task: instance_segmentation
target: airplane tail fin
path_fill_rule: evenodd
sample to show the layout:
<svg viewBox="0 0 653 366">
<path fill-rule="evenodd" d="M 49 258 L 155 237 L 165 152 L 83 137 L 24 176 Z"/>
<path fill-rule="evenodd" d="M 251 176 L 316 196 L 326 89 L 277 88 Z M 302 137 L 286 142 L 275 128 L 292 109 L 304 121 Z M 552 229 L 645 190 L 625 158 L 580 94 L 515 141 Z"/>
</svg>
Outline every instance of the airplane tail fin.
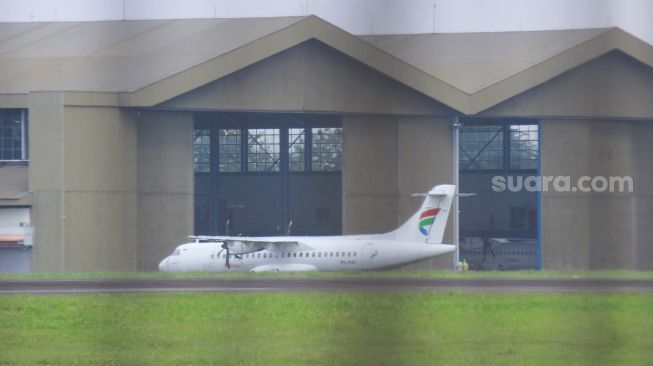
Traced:
<svg viewBox="0 0 653 366">
<path fill-rule="evenodd" d="M 415 194 L 415 196 L 424 196 L 425 198 L 423 203 L 419 210 L 408 220 L 404 224 L 394 231 L 390 233 L 396 241 L 417 242 L 423 242 L 437 244 L 441 244 L 443 237 L 446 224 L 455 192 L 455 185 L 438 185 L 425 194 Z"/>
</svg>

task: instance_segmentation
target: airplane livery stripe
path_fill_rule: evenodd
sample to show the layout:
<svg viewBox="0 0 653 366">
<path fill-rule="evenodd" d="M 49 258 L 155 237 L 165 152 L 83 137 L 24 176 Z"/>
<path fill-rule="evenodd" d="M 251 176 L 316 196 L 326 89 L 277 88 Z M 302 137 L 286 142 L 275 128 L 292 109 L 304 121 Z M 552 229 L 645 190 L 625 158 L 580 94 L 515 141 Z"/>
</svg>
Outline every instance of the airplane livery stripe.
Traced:
<svg viewBox="0 0 653 366">
<path fill-rule="evenodd" d="M 432 225 L 434 221 L 435 217 L 436 216 L 432 216 L 427 218 L 426 218 L 422 220 L 419 222 L 419 226 L 422 227 L 429 225 Z"/>
<path fill-rule="evenodd" d="M 429 209 L 421 213 L 420 218 L 420 220 L 426 217 L 432 216 L 436 216 L 438 213 L 440 209 L 438 208 L 432 208 L 434 209 Z"/>
</svg>

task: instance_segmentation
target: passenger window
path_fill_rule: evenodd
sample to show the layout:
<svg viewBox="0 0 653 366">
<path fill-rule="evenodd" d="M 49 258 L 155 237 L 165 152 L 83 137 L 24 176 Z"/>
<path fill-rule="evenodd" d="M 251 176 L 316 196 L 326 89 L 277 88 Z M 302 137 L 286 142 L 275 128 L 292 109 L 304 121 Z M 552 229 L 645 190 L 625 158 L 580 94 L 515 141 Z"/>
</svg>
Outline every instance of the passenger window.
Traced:
<svg viewBox="0 0 653 366">
<path fill-rule="evenodd" d="M 315 257 L 315 252 L 313 252 L 312 255 L 312 257 Z"/>
<path fill-rule="evenodd" d="M 334 253 L 332 252 L 331 251 L 329 256 L 332 257 L 333 257 Z"/>
<path fill-rule="evenodd" d="M 322 256 L 322 252 L 318 252 L 318 257 L 321 258 Z"/>
<path fill-rule="evenodd" d="M 281 258 L 284 258 L 285 257 L 285 253 L 281 253 Z"/>
<path fill-rule="evenodd" d="M 334 253 L 337 254 L 334 256 L 339 257 L 339 252 Z"/>
<path fill-rule="evenodd" d="M 299 253 L 299 256 L 300 258 L 303 257 L 303 253 Z"/>
<path fill-rule="evenodd" d="M 353 253 L 354 257 L 357 256 L 357 252 L 355 252 Z"/>
<path fill-rule="evenodd" d="M 297 257 L 297 253 L 295 253 L 297 252 L 293 253 L 293 257 L 297 258 L 295 257 Z"/>
</svg>

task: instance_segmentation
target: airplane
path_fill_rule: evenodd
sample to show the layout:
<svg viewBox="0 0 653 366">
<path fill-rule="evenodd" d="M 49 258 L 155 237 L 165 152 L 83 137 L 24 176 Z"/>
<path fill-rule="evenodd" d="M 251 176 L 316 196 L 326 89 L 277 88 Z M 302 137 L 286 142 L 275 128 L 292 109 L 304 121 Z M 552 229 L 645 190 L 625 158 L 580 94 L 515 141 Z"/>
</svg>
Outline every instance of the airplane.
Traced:
<svg viewBox="0 0 653 366">
<path fill-rule="evenodd" d="M 441 243 L 452 201 L 455 194 L 455 185 L 437 185 L 426 194 L 413 194 L 426 197 L 419 210 L 401 226 L 392 232 L 368 235 L 244 237 L 234 236 L 191 236 L 193 242 L 182 244 L 175 248 L 172 254 L 161 261 L 159 265 L 160 271 L 169 272 L 201 271 L 218 272 L 248 271 L 257 272 L 328 271 L 388 269 L 431 258 L 455 251 L 455 246 Z"/>
</svg>

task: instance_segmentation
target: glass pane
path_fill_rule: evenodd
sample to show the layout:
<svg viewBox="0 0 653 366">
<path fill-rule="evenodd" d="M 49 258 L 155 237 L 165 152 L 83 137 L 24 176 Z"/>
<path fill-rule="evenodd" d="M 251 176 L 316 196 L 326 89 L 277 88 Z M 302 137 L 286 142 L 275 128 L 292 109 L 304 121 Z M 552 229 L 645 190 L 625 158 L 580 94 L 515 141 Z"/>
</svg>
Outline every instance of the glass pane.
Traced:
<svg viewBox="0 0 653 366">
<path fill-rule="evenodd" d="M 340 171 L 342 168 L 342 128 L 312 128 L 312 152 L 311 156 L 312 170 L 317 171 Z"/>
<path fill-rule="evenodd" d="M 193 148 L 193 154 L 194 168 L 195 172 L 210 172 L 210 130 L 206 129 L 195 129 L 194 133 Z"/>
<path fill-rule="evenodd" d="M 503 130 L 502 126 L 496 125 L 488 125 L 484 126 L 463 126 L 460 131 L 460 151 L 459 153 L 461 170 L 490 169 L 501 169 L 503 166 Z"/>
<path fill-rule="evenodd" d="M 280 152 L 279 129 L 248 129 L 248 171 L 255 172 L 264 172 L 279 171 L 280 167 Z"/>
<path fill-rule="evenodd" d="M 305 171 L 305 129 L 301 128 L 292 128 L 288 130 L 289 138 L 289 150 L 288 154 L 289 158 L 289 171 Z"/>
<path fill-rule="evenodd" d="M 537 169 L 538 149 L 539 144 L 538 137 L 538 125 L 512 125 L 510 128 L 510 169 Z"/>
<path fill-rule="evenodd" d="M 23 127 L 21 111 L 16 109 L 0 110 L 0 160 L 22 160 L 22 145 Z M 26 130 L 24 134 L 28 134 Z"/>
<path fill-rule="evenodd" d="M 221 129 L 218 131 L 219 141 L 219 172 L 241 172 L 241 129 Z"/>
</svg>

